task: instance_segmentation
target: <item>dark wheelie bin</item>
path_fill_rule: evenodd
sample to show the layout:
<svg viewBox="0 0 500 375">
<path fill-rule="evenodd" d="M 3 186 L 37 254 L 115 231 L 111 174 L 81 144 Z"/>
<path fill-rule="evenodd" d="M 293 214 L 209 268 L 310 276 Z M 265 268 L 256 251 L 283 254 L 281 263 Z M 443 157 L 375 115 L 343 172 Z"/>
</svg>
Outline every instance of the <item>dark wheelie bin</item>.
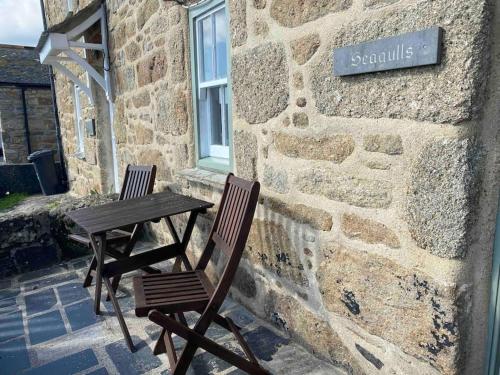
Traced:
<svg viewBox="0 0 500 375">
<path fill-rule="evenodd" d="M 28 156 L 28 160 L 33 163 L 42 191 L 44 195 L 50 195 L 57 194 L 59 189 L 59 184 L 54 158 L 54 150 L 41 150 L 33 153 Z"/>
</svg>

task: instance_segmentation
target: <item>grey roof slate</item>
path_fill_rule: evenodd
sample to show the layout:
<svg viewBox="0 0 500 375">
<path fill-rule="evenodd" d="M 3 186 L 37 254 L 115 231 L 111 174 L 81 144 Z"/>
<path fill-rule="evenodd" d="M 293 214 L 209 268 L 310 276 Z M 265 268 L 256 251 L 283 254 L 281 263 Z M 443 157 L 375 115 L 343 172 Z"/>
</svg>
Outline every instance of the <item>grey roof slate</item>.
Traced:
<svg viewBox="0 0 500 375">
<path fill-rule="evenodd" d="M 40 64 L 38 59 L 38 55 L 33 47 L 25 47 L 0 45 L 0 82 L 4 82 L 18 84 L 44 84 L 49 85 L 50 83 L 48 66 Z"/>
</svg>

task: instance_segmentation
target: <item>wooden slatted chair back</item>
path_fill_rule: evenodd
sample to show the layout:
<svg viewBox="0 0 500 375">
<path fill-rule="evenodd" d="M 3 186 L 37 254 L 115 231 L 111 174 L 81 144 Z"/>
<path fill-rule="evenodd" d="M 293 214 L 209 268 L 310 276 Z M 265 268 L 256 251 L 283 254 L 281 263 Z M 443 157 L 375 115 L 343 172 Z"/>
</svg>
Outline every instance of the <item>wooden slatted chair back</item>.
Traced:
<svg viewBox="0 0 500 375">
<path fill-rule="evenodd" d="M 141 197 L 145 195 L 150 194 L 153 192 L 156 174 L 156 165 L 145 166 L 128 165 L 125 173 L 119 200 L 131 199 Z"/>
<path fill-rule="evenodd" d="M 205 270 L 214 250 L 217 249 L 224 252 L 228 258 L 220 279 L 211 298 L 210 305 L 214 308 L 220 307 L 230 287 L 243 253 L 249 233 L 258 200 L 260 188 L 260 183 L 256 181 L 248 181 L 229 174 L 227 178 L 220 205 L 205 249 L 196 268 L 198 270 Z"/>
</svg>

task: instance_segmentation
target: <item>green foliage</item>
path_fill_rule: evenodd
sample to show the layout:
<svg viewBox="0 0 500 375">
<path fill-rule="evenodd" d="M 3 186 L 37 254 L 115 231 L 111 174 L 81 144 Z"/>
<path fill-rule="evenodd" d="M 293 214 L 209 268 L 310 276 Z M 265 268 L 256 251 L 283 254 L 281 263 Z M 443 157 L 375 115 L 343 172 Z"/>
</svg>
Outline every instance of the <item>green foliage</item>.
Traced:
<svg viewBox="0 0 500 375">
<path fill-rule="evenodd" d="M 60 203 L 61 202 L 55 201 L 53 202 L 51 202 L 46 205 L 46 207 L 50 210 L 54 209 L 58 207 L 59 207 Z"/>
<path fill-rule="evenodd" d="M 9 209 L 15 206 L 20 203 L 29 196 L 25 193 L 13 193 L 0 198 L 0 211 Z"/>
</svg>

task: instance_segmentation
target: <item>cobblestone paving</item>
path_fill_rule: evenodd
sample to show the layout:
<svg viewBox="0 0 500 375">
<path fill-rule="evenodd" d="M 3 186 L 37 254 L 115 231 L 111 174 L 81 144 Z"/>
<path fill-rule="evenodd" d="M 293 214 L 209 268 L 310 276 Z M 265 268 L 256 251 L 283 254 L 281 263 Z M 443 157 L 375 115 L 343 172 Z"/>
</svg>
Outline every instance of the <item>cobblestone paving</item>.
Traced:
<svg viewBox="0 0 500 375">
<path fill-rule="evenodd" d="M 126 346 L 110 303 L 103 301 L 102 315 L 96 316 L 93 312 L 93 287 L 86 289 L 81 287 L 83 276 L 90 259 L 82 258 L 46 269 L 21 275 L 7 280 L 0 280 L 0 374 L 47 374 L 51 375 L 82 374 L 102 375 L 109 374 L 170 374 L 166 355 L 154 356 L 152 350 L 161 330 L 147 318 L 135 318 L 130 275 L 123 280 L 118 295 L 134 343 L 138 349 L 136 353 L 131 353 Z M 319 360 L 266 324 L 256 318 L 241 306 L 227 298 L 222 310 L 222 315 L 228 315 L 243 328 L 242 333 L 262 364 L 274 374 L 343 374 L 345 373 Z M 199 350 L 187 374 L 243 374 L 245 373 L 209 353 Z M 210 338 L 241 354 L 241 350 L 230 333 L 213 324 L 207 333 Z M 185 344 L 181 338 L 174 337 L 175 347 L 180 348 Z M 187 315 L 189 323 L 193 323 L 198 315 Z"/>
</svg>

